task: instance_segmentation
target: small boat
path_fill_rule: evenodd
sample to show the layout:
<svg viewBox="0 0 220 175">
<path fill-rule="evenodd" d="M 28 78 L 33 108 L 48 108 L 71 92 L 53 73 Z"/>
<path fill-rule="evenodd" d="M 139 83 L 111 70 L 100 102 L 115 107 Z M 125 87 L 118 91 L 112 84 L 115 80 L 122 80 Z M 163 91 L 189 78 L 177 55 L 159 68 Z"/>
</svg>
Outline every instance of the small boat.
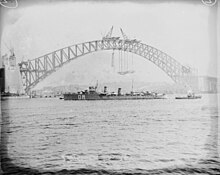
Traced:
<svg viewBox="0 0 220 175">
<path fill-rule="evenodd" d="M 189 96 L 185 97 L 175 97 L 175 99 L 201 99 L 201 96 L 195 96 L 187 97 Z"/>
<path fill-rule="evenodd" d="M 193 93 L 188 93 L 188 95 L 186 96 L 179 97 L 175 97 L 175 99 L 200 99 L 203 97 L 201 96 L 197 96 Z"/>
</svg>

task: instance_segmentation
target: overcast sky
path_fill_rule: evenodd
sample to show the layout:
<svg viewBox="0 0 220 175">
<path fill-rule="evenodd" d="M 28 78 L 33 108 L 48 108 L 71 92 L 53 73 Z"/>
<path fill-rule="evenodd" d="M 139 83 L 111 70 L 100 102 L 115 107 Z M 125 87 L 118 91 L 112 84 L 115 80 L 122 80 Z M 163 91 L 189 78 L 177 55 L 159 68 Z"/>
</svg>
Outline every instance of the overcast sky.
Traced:
<svg viewBox="0 0 220 175">
<path fill-rule="evenodd" d="M 113 24 L 114 28 L 113 35 L 121 37 L 119 29 L 122 28 L 129 37 L 134 37 L 140 40 L 144 43 L 155 47 L 163 51 L 185 65 L 189 65 L 198 69 L 200 75 L 215 75 L 216 71 L 216 57 L 215 20 L 215 7 L 207 7 L 199 0 L 197 1 L 162 1 L 139 1 L 136 4 L 131 1 L 119 1 L 112 3 L 107 1 L 103 2 L 97 1 L 77 1 L 73 2 L 69 1 L 64 1 L 60 2 L 50 1 L 47 3 L 30 4 L 20 3 L 18 8 L 13 10 L 5 10 L 3 14 L 4 19 L 1 43 L 2 55 L 8 51 L 4 43 L 14 48 L 17 58 L 17 62 L 22 60 L 33 59 L 60 48 L 78 43 L 100 39 L 105 35 Z M 102 82 L 106 79 L 113 81 L 116 79 L 121 81 L 130 79 L 131 75 L 122 76 L 117 74 L 111 67 L 111 52 L 107 51 L 102 51 L 82 57 L 59 70 L 43 82 L 47 85 L 63 85 L 68 83 L 77 82 L 89 83 L 99 78 Z M 132 76 L 139 81 L 171 81 L 169 77 L 153 64 L 134 54 L 134 67 L 136 71 Z"/>
</svg>

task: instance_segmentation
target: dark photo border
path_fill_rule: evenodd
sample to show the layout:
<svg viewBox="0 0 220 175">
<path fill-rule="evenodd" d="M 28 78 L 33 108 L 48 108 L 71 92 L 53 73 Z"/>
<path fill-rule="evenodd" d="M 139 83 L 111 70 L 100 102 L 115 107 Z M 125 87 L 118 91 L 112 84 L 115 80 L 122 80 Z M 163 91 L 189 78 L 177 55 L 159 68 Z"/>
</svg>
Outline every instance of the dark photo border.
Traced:
<svg viewBox="0 0 220 175">
<path fill-rule="evenodd" d="M 220 172 L 219 141 L 220 143 L 219 128 L 219 115 L 218 111 L 219 107 L 218 101 L 220 100 L 219 94 L 217 93 L 215 97 L 215 103 L 217 104 L 208 110 L 212 110 L 217 111 L 216 115 L 210 116 L 211 120 L 211 127 L 210 133 L 211 137 L 204 146 L 212 149 L 207 155 L 205 159 L 200 160 L 198 164 L 193 165 L 185 167 L 184 166 L 172 168 L 169 167 L 167 168 L 152 170 L 143 170 L 141 169 L 134 172 L 127 170 L 118 171 L 114 170 L 108 170 L 102 169 L 98 170 L 94 169 L 86 169 L 68 170 L 64 169 L 59 171 L 43 171 L 35 169 L 21 167 L 13 164 L 11 159 L 8 153 L 8 149 L 7 145 L 9 137 L 7 133 L 10 133 L 10 116 L 9 116 L 1 110 L 2 106 L 2 101 L 6 105 L 10 106 L 10 100 L 0 100 L 1 106 L 0 110 L 1 115 L 0 122 L 1 130 L 0 134 L 1 138 L 0 145 L 0 174 L 9 175 L 9 174 L 16 175 L 29 175 L 46 174 L 44 175 L 55 174 L 53 175 L 70 174 L 127 174 L 125 175 L 134 174 L 197 174 L 217 174 Z M 220 63 L 220 1 L 217 1 L 214 8 L 216 16 L 216 30 L 214 34 L 212 34 L 216 36 L 216 43 L 218 55 L 216 67 L 217 71 Z M 44 3 L 43 0 L 38 1 L 30 0 L 18 0 L 18 6 L 30 6 L 36 3 Z M 0 40 L 1 42 L 2 31 L 4 27 L 1 22 L 4 21 L 4 15 L 5 9 L 1 5 L 0 10 Z M 127 0 L 131 2 L 142 3 L 148 2 L 153 3 L 156 3 L 152 0 Z M 190 3 L 197 3 L 201 2 L 201 0 L 186 0 Z M 46 0 L 46 2 L 56 3 L 59 0 Z M 110 2 L 118 3 L 124 0 L 113 0 Z M 220 77 L 220 71 L 217 72 L 217 77 Z M 103 2 L 100 0 L 93 0 L 97 2 Z M 218 83 L 218 92 L 220 87 Z M 177 2 L 182 0 L 176 0 Z M 94 1 L 92 0 L 86 0 L 89 1 Z M 0 68 L 2 66 L 0 63 Z M 173 0 L 166 0 L 171 1 Z M 160 0 L 157 1 L 160 2 Z"/>
</svg>

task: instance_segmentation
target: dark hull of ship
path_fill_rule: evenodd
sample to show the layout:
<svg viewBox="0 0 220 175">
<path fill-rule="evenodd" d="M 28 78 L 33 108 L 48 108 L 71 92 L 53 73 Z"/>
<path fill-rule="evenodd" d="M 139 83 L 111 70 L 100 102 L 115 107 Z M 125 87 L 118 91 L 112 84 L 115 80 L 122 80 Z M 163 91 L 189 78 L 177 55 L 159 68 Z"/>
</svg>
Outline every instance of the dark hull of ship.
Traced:
<svg viewBox="0 0 220 175">
<path fill-rule="evenodd" d="M 159 96 L 148 95 L 142 96 L 136 96 L 128 95 L 130 96 L 125 95 L 115 96 L 104 96 L 96 94 L 64 94 L 64 100 L 134 100 L 155 99 L 165 99 L 165 97 L 163 95 Z"/>
<path fill-rule="evenodd" d="M 175 97 L 175 99 L 201 99 L 201 96 L 195 96 L 193 97 Z"/>
</svg>

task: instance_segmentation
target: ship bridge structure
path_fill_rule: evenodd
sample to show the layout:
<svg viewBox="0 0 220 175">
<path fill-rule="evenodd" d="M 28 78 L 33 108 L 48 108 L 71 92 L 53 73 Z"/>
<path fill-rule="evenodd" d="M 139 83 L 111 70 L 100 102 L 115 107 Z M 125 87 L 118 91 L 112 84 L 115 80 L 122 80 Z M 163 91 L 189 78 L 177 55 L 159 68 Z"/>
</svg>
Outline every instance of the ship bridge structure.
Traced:
<svg viewBox="0 0 220 175">
<path fill-rule="evenodd" d="M 78 58 L 91 53 L 99 51 L 112 50 L 118 50 L 132 53 L 140 56 L 151 62 L 158 67 L 165 73 L 175 82 L 184 86 L 188 89 L 196 91 L 198 82 L 197 75 L 194 70 L 190 67 L 183 65 L 175 59 L 166 53 L 152 46 L 146 44 L 140 41 L 141 40 L 123 38 L 117 37 L 113 37 L 109 34 L 100 40 L 89 41 L 87 42 L 76 44 L 53 51 L 37 58 L 19 63 L 20 72 L 22 77 L 23 85 L 25 92 L 27 93 L 39 83 L 54 72 L 70 62 Z"/>
</svg>

